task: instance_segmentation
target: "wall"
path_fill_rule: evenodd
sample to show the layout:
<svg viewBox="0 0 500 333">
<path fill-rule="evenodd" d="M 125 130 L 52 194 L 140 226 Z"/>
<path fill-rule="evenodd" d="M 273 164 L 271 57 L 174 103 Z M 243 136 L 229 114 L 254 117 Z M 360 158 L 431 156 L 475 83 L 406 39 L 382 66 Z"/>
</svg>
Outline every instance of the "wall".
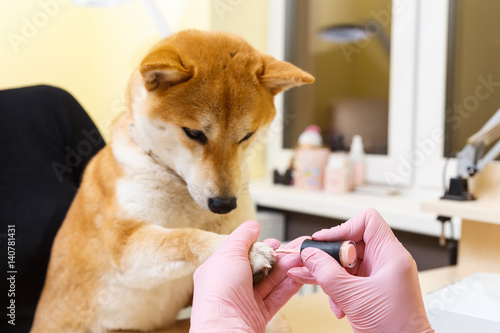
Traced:
<svg viewBox="0 0 500 333">
<path fill-rule="evenodd" d="M 81 7 L 68 0 L 37 0 L 7 1 L 0 1 L 0 89 L 10 88 L 44 83 L 64 88 L 77 98 L 90 115 L 104 136 L 108 138 L 111 121 L 125 109 L 123 102 L 124 90 L 131 72 L 138 64 L 145 53 L 161 36 L 140 0 L 132 0 L 116 7 Z M 156 5 L 172 30 L 177 31 L 189 28 L 208 30 L 231 30 L 243 36 L 259 50 L 264 51 L 266 43 L 266 0 L 230 0 L 156 0 Z M 264 172 L 263 157 L 263 147 L 251 155 L 251 168 L 254 176 L 262 176 Z"/>
</svg>

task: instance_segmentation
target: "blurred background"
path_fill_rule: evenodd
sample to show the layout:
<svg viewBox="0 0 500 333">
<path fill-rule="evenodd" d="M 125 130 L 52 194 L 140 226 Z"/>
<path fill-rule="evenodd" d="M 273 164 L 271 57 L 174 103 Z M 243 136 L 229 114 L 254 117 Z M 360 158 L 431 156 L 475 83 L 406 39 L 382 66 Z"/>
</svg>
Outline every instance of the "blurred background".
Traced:
<svg viewBox="0 0 500 333">
<path fill-rule="evenodd" d="M 191 28 L 207 30 L 225 30 L 241 35 L 260 51 L 267 52 L 269 42 L 269 22 L 273 17 L 267 0 L 73 0 L 35 0 L 13 1 L 1 0 L 0 6 L 0 89 L 10 88 L 43 83 L 60 87 L 70 92 L 86 109 L 107 140 L 112 119 L 125 110 L 124 91 L 130 74 L 150 47 L 162 37 L 145 5 L 152 2 L 172 32 Z M 376 38 L 350 43 L 337 43 L 322 37 L 317 31 L 341 24 L 355 24 L 368 27 L 373 21 L 379 25 L 374 35 L 383 35 L 391 43 L 392 9 L 393 3 L 389 0 L 363 1 L 338 0 L 334 1 L 322 0 L 307 1 L 286 0 L 285 59 L 312 73 L 316 78 L 316 84 L 287 92 L 284 101 L 283 149 L 293 148 L 301 132 L 310 124 L 319 124 L 323 132 L 324 142 L 333 150 L 342 150 L 348 147 L 354 134 L 363 135 L 366 153 L 386 155 L 389 149 L 390 51 Z M 500 11 L 500 2 L 493 0 L 474 1 L 454 0 L 449 3 L 449 17 L 444 157 L 461 149 L 466 138 L 478 130 L 500 105 L 500 92 L 494 91 L 476 107 L 473 100 L 466 100 L 478 84 L 478 77 L 500 77 L 500 67 L 493 65 L 500 56 L 500 45 L 497 37 L 500 25 L 494 16 Z M 263 146 L 259 146 L 251 156 L 250 162 L 253 177 L 266 177 Z"/>
</svg>

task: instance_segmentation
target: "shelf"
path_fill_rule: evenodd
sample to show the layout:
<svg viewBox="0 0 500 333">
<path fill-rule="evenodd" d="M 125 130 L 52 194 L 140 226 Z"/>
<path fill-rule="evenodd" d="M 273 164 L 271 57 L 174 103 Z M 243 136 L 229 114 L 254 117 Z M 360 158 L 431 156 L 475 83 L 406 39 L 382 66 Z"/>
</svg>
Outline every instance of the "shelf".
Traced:
<svg viewBox="0 0 500 333">
<path fill-rule="evenodd" d="M 440 215 L 454 217 L 458 217 L 462 219 L 496 224 L 500 224 L 500 200 L 489 200 L 480 199 L 473 201 L 464 201 L 442 200 L 426 201 L 422 202 L 421 207 L 423 211 L 429 212 Z"/>
<path fill-rule="evenodd" d="M 336 219 L 346 220 L 356 215 L 365 209 L 371 207 L 376 209 L 393 229 L 440 237 L 441 225 L 437 222 L 435 213 L 421 211 L 421 202 L 429 201 L 430 197 L 423 197 L 408 195 L 370 195 L 353 192 L 344 194 L 330 194 L 319 191 L 307 191 L 288 186 L 276 185 L 261 180 L 250 183 L 250 192 L 255 204 L 259 206 L 288 211 L 302 213 Z"/>
</svg>

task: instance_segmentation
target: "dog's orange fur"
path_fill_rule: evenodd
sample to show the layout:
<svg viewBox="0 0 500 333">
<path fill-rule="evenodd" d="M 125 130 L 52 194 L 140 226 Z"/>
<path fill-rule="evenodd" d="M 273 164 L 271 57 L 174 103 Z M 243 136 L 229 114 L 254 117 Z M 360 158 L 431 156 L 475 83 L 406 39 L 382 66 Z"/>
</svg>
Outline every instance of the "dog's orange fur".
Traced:
<svg viewBox="0 0 500 333">
<path fill-rule="evenodd" d="M 273 98 L 278 92 L 314 80 L 311 76 L 290 64 L 278 61 L 257 51 L 240 38 L 224 33 L 185 31 L 163 40 L 150 51 L 130 80 L 127 97 L 130 112 L 119 117 L 113 126 L 111 142 L 91 160 L 85 171 L 81 186 L 54 242 L 45 285 L 38 305 L 32 333 L 69 332 L 103 332 L 120 329 L 149 330 L 167 326 L 174 321 L 178 310 L 190 302 L 192 290 L 192 272 L 209 257 L 228 233 L 245 220 L 253 218 L 253 208 L 248 193 L 244 164 L 245 154 L 258 136 L 262 136 L 275 114 Z M 210 196 L 233 196 L 238 198 L 238 208 L 225 215 L 214 214 L 207 209 L 205 202 Z M 254 245 L 250 254 L 253 269 L 259 270 L 268 267 L 268 249 Z M 131 136 L 129 124 L 134 125 L 142 143 L 154 151 L 159 160 L 149 157 Z M 182 127 L 203 131 L 207 138 L 206 144 L 201 144 L 183 133 Z M 249 140 L 241 141 L 248 133 L 255 133 Z"/>
</svg>

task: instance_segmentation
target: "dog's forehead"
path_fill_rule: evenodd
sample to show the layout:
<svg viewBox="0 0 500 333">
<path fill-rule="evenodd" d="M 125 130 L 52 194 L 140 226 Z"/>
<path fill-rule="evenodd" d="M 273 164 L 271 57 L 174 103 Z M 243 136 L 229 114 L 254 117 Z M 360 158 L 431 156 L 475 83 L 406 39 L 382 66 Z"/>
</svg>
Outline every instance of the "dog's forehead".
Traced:
<svg viewBox="0 0 500 333">
<path fill-rule="evenodd" d="M 211 96 L 214 100 L 203 105 L 200 105 L 197 111 L 193 113 L 194 117 L 194 124 L 199 124 L 200 128 L 207 133 L 211 134 L 228 135 L 232 134 L 239 135 L 248 133 L 256 130 L 267 122 L 268 114 L 272 114 L 272 110 L 251 98 L 246 98 L 246 101 L 237 101 L 237 98 L 227 97 L 230 101 L 220 101 L 225 97 L 217 96 Z"/>
<path fill-rule="evenodd" d="M 157 100 L 159 108 L 165 110 L 164 116 L 171 119 L 174 112 L 176 118 L 184 123 L 206 128 L 217 126 L 231 132 L 238 131 L 253 130 L 268 123 L 274 115 L 273 97 L 265 87 L 260 83 L 258 76 L 263 70 L 263 63 L 262 54 L 256 50 L 240 37 L 223 33 L 210 33 L 195 31 L 188 31 L 177 34 L 172 38 L 168 40 L 168 47 L 175 49 L 181 64 L 192 71 L 193 75 L 189 80 L 167 89 L 164 97 Z M 178 110 L 182 110 L 182 119 L 179 118 Z"/>
<path fill-rule="evenodd" d="M 222 32 L 183 31 L 177 34 L 172 38 L 168 40 L 169 46 L 177 51 L 182 62 L 187 61 L 192 63 L 186 63 L 187 66 L 196 65 L 200 66 L 203 65 L 211 66 L 219 60 L 223 60 L 227 58 L 232 58 L 241 60 L 245 58 L 249 64 L 254 63 L 260 63 L 260 53 L 242 38 L 238 36 Z"/>
<path fill-rule="evenodd" d="M 196 116 L 209 123 L 225 124 L 228 129 L 238 130 L 243 127 L 248 129 L 259 127 L 268 121 L 269 115 L 274 115 L 273 97 L 258 79 L 258 72 L 262 69 L 263 63 L 259 53 L 243 41 L 242 43 L 215 43 L 199 51 L 196 55 L 196 60 L 193 65 L 196 69 L 194 75 L 186 84 L 188 91 L 196 95 L 194 100 L 197 107 Z M 190 55 L 184 55 L 189 61 L 193 61 Z"/>
</svg>

